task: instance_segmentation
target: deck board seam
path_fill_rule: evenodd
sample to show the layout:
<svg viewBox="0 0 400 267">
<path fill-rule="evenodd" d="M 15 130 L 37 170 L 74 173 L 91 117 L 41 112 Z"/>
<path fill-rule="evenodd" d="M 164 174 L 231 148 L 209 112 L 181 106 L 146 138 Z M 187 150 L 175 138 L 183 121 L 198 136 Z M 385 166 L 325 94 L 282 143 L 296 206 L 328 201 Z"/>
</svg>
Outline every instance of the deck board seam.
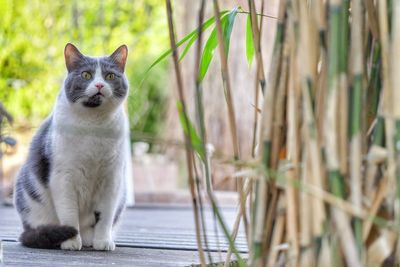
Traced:
<svg viewBox="0 0 400 267">
<path fill-rule="evenodd" d="M 116 245 L 117 247 L 126 248 L 139 248 L 146 249 L 165 250 L 184 251 L 198 251 L 197 249 L 193 248 L 172 247 L 156 246 L 135 245 L 121 243 L 117 243 Z M 208 249 L 208 250 L 204 248 L 205 253 L 206 252 L 227 252 L 227 249 Z M 10 239 L 3 239 L 2 242 L 17 243 L 19 243 L 19 241 Z M 248 250 L 239 250 L 240 253 L 248 253 Z"/>
</svg>

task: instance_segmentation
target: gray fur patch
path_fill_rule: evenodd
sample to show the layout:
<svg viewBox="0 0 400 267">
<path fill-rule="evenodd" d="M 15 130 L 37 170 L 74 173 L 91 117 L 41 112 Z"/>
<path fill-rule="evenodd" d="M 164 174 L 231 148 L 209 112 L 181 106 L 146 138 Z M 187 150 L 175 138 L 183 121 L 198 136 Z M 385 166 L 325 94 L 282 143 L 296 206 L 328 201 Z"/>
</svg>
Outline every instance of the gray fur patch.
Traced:
<svg viewBox="0 0 400 267">
<path fill-rule="evenodd" d="M 97 211 L 95 211 L 94 214 L 95 220 L 95 224 L 93 225 L 96 225 L 100 219 L 101 217 L 101 212 Z"/>
<path fill-rule="evenodd" d="M 88 86 L 92 80 L 87 80 L 81 77 L 81 73 L 85 71 L 90 73 L 93 77 L 94 76 L 98 64 L 96 59 L 88 57 L 84 57 L 73 66 L 73 69 L 69 72 L 64 84 L 64 89 L 66 93 L 66 96 L 69 101 L 73 103 L 79 99 L 85 96 L 85 91 Z"/>
<path fill-rule="evenodd" d="M 21 169 L 21 171 L 20 176 L 18 182 L 21 183 L 21 186 L 31 199 L 35 201 L 40 203 L 41 201 L 41 197 L 36 187 L 35 182 L 33 179 L 34 177 L 29 175 L 28 169 L 26 165 Z"/>
<path fill-rule="evenodd" d="M 81 60 L 76 63 L 68 74 L 64 84 L 64 87 L 66 94 L 68 100 L 73 103 L 79 99 L 86 96 L 85 91 L 93 79 L 86 80 L 81 77 L 81 73 L 85 71 L 90 73 L 94 77 L 98 63 L 96 59 L 84 56 Z M 120 69 L 116 63 L 109 57 L 104 57 L 99 59 L 103 79 L 109 84 L 112 89 L 114 97 L 121 98 L 126 97 L 128 90 L 128 85 L 123 72 Z M 86 107 L 92 108 L 101 105 L 101 98 L 98 94 L 91 97 L 82 104 Z M 105 78 L 109 73 L 113 73 L 115 76 L 115 80 L 106 80 Z"/>
<path fill-rule="evenodd" d="M 15 199 L 15 203 L 17 211 L 22 215 L 26 214 L 30 212 L 30 209 L 27 204 L 26 198 L 25 198 L 23 189 L 20 182 L 18 181 L 17 181 L 15 193 L 16 194 Z"/>
<path fill-rule="evenodd" d="M 113 91 L 113 95 L 118 98 L 122 98 L 125 97 L 128 91 L 128 85 L 123 72 L 121 72 L 119 67 L 114 62 L 110 57 L 104 57 L 100 59 L 100 65 L 103 77 L 105 79 L 106 75 L 110 73 L 112 73 L 116 76 L 114 80 L 105 80 L 105 82 L 107 82 L 111 87 Z"/>
<path fill-rule="evenodd" d="M 51 159 L 50 138 L 49 134 L 51 126 L 51 117 L 47 118 L 38 131 L 32 141 L 28 158 L 27 163 L 27 171 L 35 174 L 38 179 L 43 183 L 41 184 L 47 185 L 49 178 L 51 163 Z"/>
<path fill-rule="evenodd" d="M 113 225 L 114 225 L 118 222 L 125 207 L 126 199 L 126 192 L 124 189 L 124 192 L 119 204 L 118 205 L 117 209 L 115 213 L 113 221 Z"/>
</svg>

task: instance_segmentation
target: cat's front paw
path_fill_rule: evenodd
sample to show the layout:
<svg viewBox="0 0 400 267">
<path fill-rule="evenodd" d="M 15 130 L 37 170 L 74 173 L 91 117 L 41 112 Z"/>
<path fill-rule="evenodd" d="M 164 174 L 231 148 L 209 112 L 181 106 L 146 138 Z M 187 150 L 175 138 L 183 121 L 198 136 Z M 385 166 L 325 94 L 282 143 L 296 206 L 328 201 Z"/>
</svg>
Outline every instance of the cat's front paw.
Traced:
<svg viewBox="0 0 400 267">
<path fill-rule="evenodd" d="M 82 246 L 82 241 L 80 236 L 78 235 L 61 243 L 61 249 L 66 250 L 81 250 Z"/>
<path fill-rule="evenodd" d="M 93 248 L 96 250 L 108 251 L 112 251 L 115 250 L 115 243 L 110 239 L 106 239 L 104 240 L 93 240 Z"/>
</svg>

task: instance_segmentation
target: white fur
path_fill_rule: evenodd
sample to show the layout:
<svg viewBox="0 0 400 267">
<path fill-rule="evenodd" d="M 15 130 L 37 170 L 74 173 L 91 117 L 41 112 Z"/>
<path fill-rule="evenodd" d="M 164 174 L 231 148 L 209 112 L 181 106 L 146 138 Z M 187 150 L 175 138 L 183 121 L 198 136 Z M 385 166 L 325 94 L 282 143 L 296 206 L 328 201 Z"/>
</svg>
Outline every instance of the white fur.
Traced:
<svg viewBox="0 0 400 267">
<path fill-rule="evenodd" d="M 127 119 L 120 99 L 112 98 L 112 90 L 101 75 L 100 67 L 98 67 L 94 79 L 87 89 L 87 93 L 90 97 L 98 92 L 95 84 L 101 82 L 105 86 L 100 90 L 104 96 L 102 105 L 95 108 L 88 108 L 82 106 L 79 99 L 77 103 L 71 103 L 67 100 L 64 90 L 60 91 L 52 116 L 52 123 L 51 140 L 53 157 L 48 189 L 44 189 L 43 195 L 53 201 L 45 201 L 47 204 L 44 209 L 42 205 L 32 206 L 28 221 L 34 227 L 45 224 L 57 223 L 72 226 L 79 230 L 79 236 L 61 243 L 61 248 L 68 250 L 79 250 L 83 246 L 92 246 L 98 250 L 112 250 L 116 248 L 113 239 L 113 221 L 117 206 L 124 194 L 126 180 L 125 176 L 130 174 L 131 166 L 131 161 L 128 136 L 129 128 Z M 95 211 L 101 212 L 100 219 L 93 229 Z"/>
</svg>

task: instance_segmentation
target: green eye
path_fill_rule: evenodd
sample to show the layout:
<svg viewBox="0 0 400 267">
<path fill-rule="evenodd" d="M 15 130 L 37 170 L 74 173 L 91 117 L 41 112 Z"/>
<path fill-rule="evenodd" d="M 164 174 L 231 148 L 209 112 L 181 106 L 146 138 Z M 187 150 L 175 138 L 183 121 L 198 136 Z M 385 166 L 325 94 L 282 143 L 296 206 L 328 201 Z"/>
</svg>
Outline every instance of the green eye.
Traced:
<svg viewBox="0 0 400 267">
<path fill-rule="evenodd" d="M 81 73 L 81 77 L 86 80 L 88 80 L 92 78 L 92 76 L 89 72 L 85 71 Z"/>
<path fill-rule="evenodd" d="M 108 73 L 105 77 L 106 80 L 114 80 L 115 78 L 115 74 L 113 73 Z"/>
</svg>

